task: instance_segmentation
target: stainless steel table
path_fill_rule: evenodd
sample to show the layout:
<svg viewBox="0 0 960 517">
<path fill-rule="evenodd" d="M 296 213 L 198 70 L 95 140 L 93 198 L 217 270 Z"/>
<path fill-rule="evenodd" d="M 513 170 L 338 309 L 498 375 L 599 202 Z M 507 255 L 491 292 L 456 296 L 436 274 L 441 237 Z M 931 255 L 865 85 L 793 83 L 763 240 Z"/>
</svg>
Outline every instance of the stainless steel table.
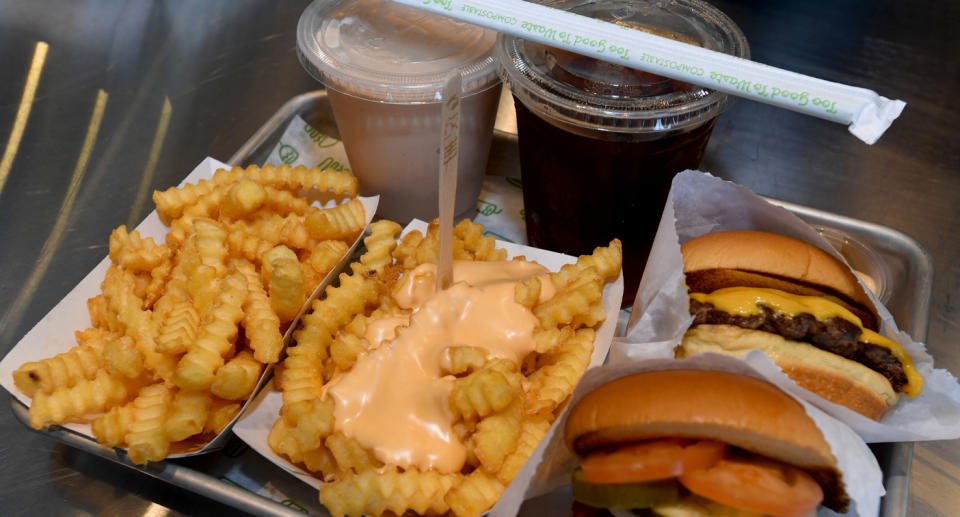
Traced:
<svg viewBox="0 0 960 517">
<path fill-rule="evenodd" d="M 163 2 L 0 0 L 0 166 L 0 355 L 5 352 L 106 253 L 108 233 L 117 225 L 135 223 L 151 210 L 150 191 L 176 183 L 205 155 L 226 159 L 288 98 L 317 86 L 296 62 L 294 28 L 305 1 L 216 0 Z M 960 148 L 958 136 L 960 73 L 955 51 L 960 47 L 960 4 L 949 2 L 857 2 L 715 1 L 743 28 L 756 60 L 828 79 L 863 86 L 909 103 L 903 115 L 874 147 L 862 144 L 840 126 L 750 102 L 737 102 L 720 118 L 701 168 L 751 187 L 761 194 L 890 226 L 915 237 L 931 254 L 937 266 L 927 343 L 940 366 L 960 375 L 960 233 Z M 236 511 L 29 432 L 5 409 L 0 414 L 0 515 L 111 515 L 228 514 Z M 960 449 L 957 442 L 930 442 L 916 446 L 909 513 L 917 515 L 952 515 L 960 505 Z"/>
</svg>

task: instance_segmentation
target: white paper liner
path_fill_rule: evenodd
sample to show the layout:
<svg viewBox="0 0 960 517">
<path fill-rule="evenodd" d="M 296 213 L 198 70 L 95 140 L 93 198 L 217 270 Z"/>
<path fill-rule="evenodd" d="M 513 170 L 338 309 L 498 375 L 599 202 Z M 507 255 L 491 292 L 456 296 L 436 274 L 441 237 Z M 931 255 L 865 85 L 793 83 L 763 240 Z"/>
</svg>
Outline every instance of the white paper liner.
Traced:
<svg viewBox="0 0 960 517">
<path fill-rule="evenodd" d="M 238 437 L 271 462 L 318 490 L 323 481 L 273 451 L 267 440 L 271 428 L 278 417 L 282 402 L 282 394 L 268 386 L 255 399 L 251 406 L 234 426 L 233 431 Z M 616 281 L 605 286 L 602 299 L 608 316 L 597 332 L 589 368 L 595 368 L 602 364 L 606 356 L 617 325 L 617 318 L 623 294 L 623 279 L 622 274 Z M 537 262 L 552 271 L 558 271 L 562 265 L 575 262 L 576 257 L 516 244 L 498 241 L 496 247 L 507 249 L 508 258 L 520 255 Z M 523 493 L 511 495 L 509 499 L 504 495 L 491 512 L 492 515 L 514 515 L 523 500 Z M 427 223 L 415 219 L 404 230 L 404 234 L 412 230 L 426 231 Z M 502 514 L 501 507 L 515 509 Z M 522 476 L 529 470 L 525 467 L 517 477 Z"/>
<path fill-rule="evenodd" d="M 873 144 L 900 114 L 906 105 L 903 101 L 887 99 L 870 90 L 828 81 L 777 68 L 626 27 L 529 2 L 512 0 L 394 0 L 399 3 L 537 42 L 613 63 L 638 69 L 824 119 L 849 125 L 850 132 L 868 144 Z"/>
<path fill-rule="evenodd" d="M 0 362 L 0 384 L 18 400 L 29 407 L 31 399 L 14 385 L 12 373 L 22 364 L 29 361 L 38 361 L 67 351 L 77 345 L 73 332 L 91 327 L 88 309 L 86 303 L 88 299 L 101 293 L 100 286 L 111 263 L 108 255 L 89 273 L 15 345 Z M 211 178 L 218 169 L 224 168 L 229 170 L 231 166 L 209 157 L 195 167 L 180 184 L 196 183 L 200 180 Z M 155 209 L 136 228 L 144 238 L 151 237 L 160 244 L 170 229 L 160 221 Z M 187 453 L 171 454 L 167 458 L 187 457 L 207 452 L 222 447 L 228 438 L 231 425 L 227 425 L 221 433 L 199 450 Z M 379 197 L 360 197 L 366 213 L 366 223 L 368 226 L 376 211 Z M 90 423 L 68 423 L 62 426 L 93 439 Z M 358 236 L 347 253 L 341 260 L 341 265 L 347 260 L 359 243 L 362 236 Z M 258 390 L 271 372 L 268 366 L 258 384 Z M 337 200 L 327 200 L 323 204 L 319 200 L 314 202 L 321 206 L 334 206 Z M 315 293 L 327 283 L 332 274 L 313 292 Z M 250 404 L 251 398 L 234 420 L 238 418 Z M 109 235 L 104 235 L 104 240 L 108 239 Z"/>
<path fill-rule="evenodd" d="M 798 400 L 823 433 L 836 459 L 845 484 L 845 488 L 852 502 L 847 515 L 874 516 L 878 514 L 880 497 L 885 493 L 882 483 L 882 473 L 875 457 L 861 439 L 849 428 L 798 397 L 791 395 Z M 766 380 L 782 387 L 784 381 L 791 383 L 763 353 L 752 352 L 742 360 L 713 354 L 707 354 L 684 360 L 662 359 L 624 362 L 590 370 L 585 374 L 574 393 L 568 408 L 572 407 L 588 393 L 612 380 L 639 372 L 678 369 L 695 369 L 728 371 Z M 543 494 L 570 483 L 571 474 L 578 464 L 577 459 L 567 448 L 562 437 L 568 411 L 564 412 L 501 499 L 501 503 L 508 501 L 517 501 L 524 493 L 528 498 Z M 502 506 L 499 502 L 491 513 L 492 517 L 515 515 L 520 506 Z M 836 515 L 833 511 L 822 507 L 817 515 Z"/>
<path fill-rule="evenodd" d="M 673 358 L 673 350 L 693 320 L 688 311 L 688 296 L 683 283 L 681 243 L 705 233 L 728 230 L 757 230 L 782 234 L 808 242 L 844 260 L 813 228 L 785 209 L 769 203 L 746 188 L 697 171 L 685 171 L 677 176 L 674 180 L 638 292 L 626 336 L 615 340 L 610 356 L 611 363 L 657 358 Z M 911 356 L 917 370 L 924 379 L 923 392 L 913 399 L 902 395 L 881 422 L 875 422 L 843 406 L 831 403 L 792 382 L 783 387 L 792 394 L 811 403 L 850 426 L 868 442 L 910 441 L 960 438 L 960 386 L 948 370 L 934 369 L 932 357 L 926 352 L 925 346 L 898 329 L 890 313 L 869 289 L 865 289 L 881 317 L 883 333 L 901 344 Z"/>
</svg>

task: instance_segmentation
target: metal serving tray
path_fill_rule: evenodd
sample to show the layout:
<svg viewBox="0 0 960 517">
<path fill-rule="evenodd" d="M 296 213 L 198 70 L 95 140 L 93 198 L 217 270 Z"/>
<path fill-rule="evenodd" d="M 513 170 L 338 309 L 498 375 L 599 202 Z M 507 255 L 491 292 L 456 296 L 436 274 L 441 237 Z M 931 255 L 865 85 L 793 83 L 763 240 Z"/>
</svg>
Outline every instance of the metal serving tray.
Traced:
<svg viewBox="0 0 960 517">
<path fill-rule="evenodd" d="M 151 463 L 145 467 L 132 464 L 126 458 L 86 437 L 55 426 L 39 432 L 74 447 L 99 456 L 254 515 L 284 516 L 303 515 L 329 515 L 317 501 L 314 490 L 261 457 L 234 436 L 223 450 L 197 457 Z M 772 199 L 769 200 L 795 213 L 813 226 L 838 230 L 860 241 L 876 255 L 887 273 L 887 289 L 893 293 L 886 303 L 900 327 L 922 342 L 926 337 L 933 272 L 932 260 L 927 252 L 909 236 L 887 227 Z M 324 90 L 297 95 L 281 107 L 226 163 L 233 165 L 261 164 L 279 141 L 289 122 L 298 115 L 323 133 L 340 137 Z M 907 515 L 910 471 L 913 453 L 913 442 L 871 445 L 884 473 L 884 482 L 887 492 L 881 503 L 881 517 L 902 517 Z M 519 165 L 515 124 L 509 95 L 505 95 L 500 107 L 487 174 L 519 177 Z M 527 502 L 521 510 L 522 514 L 544 514 L 546 510 L 562 515 L 569 512 L 569 503 L 549 494 Z M 13 413 L 31 431 L 27 408 L 11 396 Z"/>
</svg>

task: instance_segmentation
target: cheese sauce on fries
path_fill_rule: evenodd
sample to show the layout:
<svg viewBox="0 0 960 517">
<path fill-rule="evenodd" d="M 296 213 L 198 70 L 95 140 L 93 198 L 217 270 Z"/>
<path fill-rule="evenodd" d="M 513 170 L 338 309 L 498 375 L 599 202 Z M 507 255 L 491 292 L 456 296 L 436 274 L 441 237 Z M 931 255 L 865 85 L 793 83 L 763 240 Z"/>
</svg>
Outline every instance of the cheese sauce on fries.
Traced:
<svg viewBox="0 0 960 517">
<path fill-rule="evenodd" d="M 515 301 L 515 287 L 518 281 L 534 276 L 541 277 L 540 300 L 550 299 L 555 292 L 546 268 L 533 262 L 519 261 L 482 262 L 457 260 L 454 264 L 454 285 L 443 291 L 435 293 L 435 265 L 422 264 L 404 277 L 393 295 L 402 308 L 415 310 L 410 318 L 393 317 L 371 322 L 365 333 L 371 351 L 359 358 L 353 368 L 334 381 L 327 392 L 335 399 L 335 428 L 371 450 L 383 463 L 436 470 L 443 473 L 458 472 L 465 463 L 467 450 L 453 429 L 454 415 L 447 404 L 456 378 L 445 373 L 446 349 L 452 346 L 473 346 L 486 349 L 490 357 L 508 358 L 519 363 L 534 347 L 533 332 L 539 322 L 530 310 Z"/>
</svg>

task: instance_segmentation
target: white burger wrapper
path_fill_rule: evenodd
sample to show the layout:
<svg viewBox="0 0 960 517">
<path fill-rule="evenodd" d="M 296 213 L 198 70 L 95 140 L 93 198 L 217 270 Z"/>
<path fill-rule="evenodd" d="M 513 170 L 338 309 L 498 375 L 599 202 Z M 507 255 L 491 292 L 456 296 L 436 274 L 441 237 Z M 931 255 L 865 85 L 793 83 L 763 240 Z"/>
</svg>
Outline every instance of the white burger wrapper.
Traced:
<svg viewBox="0 0 960 517">
<path fill-rule="evenodd" d="M 773 378 L 785 377 L 771 360 L 761 353 L 753 351 L 744 360 L 712 354 L 705 354 L 687 359 L 652 359 L 611 364 L 588 371 L 578 385 L 567 408 L 551 429 L 543 441 L 491 512 L 492 517 L 516 515 L 524 494 L 529 498 L 544 494 L 570 483 L 570 476 L 579 463 L 565 445 L 563 431 L 569 409 L 587 394 L 602 385 L 621 377 L 640 372 L 679 369 L 717 370 L 741 374 L 769 381 Z M 873 516 L 878 515 L 880 498 L 885 492 L 882 483 L 882 474 L 875 457 L 862 440 L 849 428 L 795 395 L 791 394 L 804 408 L 810 418 L 817 424 L 837 461 L 848 494 L 852 502 L 846 515 Z M 833 511 L 822 507 L 817 514 L 822 516 L 837 515 Z"/>
<path fill-rule="evenodd" d="M 86 303 L 88 299 L 101 294 L 100 286 L 111 263 L 108 255 L 86 276 L 18 342 L 0 362 L 0 384 L 18 400 L 29 407 L 30 399 L 14 385 L 12 373 L 24 363 L 30 361 L 37 361 L 63 353 L 76 346 L 75 331 L 89 328 L 91 324 Z M 163 243 L 169 228 L 161 222 L 156 211 L 152 211 L 136 228 L 144 238 L 151 237 L 158 243 Z M 211 178 L 218 169 L 231 169 L 228 165 L 208 156 L 179 184 L 196 183 L 200 180 Z M 167 458 L 186 457 L 204 453 L 221 448 L 229 438 L 231 425 L 227 425 L 222 432 L 198 450 L 183 453 L 171 454 Z M 315 290 L 305 305 L 318 294 L 347 261 L 360 242 L 359 235 L 340 262 Z M 361 198 L 366 214 L 366 223 L 368 226 L 376 211 L 379 197 Z M 89 423 L 70 423 L 63 426 L 95 441 Z M 313 203 L 318 206 L 335 206 L 337 201 L 321 194 Z M 261 389 L 270 376 L 272 368 L 266 367 L 255 391 Z M 250 398 L 234 421 L 245 411 L 254 398 Z M 110 235 L 103 235 L 105 242 Z"/>
<path fill-rule="evenodd" d="M 274 452 L 268 442 L 268 435 L 279 414 L 282 403 L 282 394 L 269 385 L 254 400 L 249 410 L 245 411 L 233 429 L 234 433 L 252 448 L 270 461 L 309 485 L 318 489 L 323 484 L 322 480 Z M 599 367 L 606 357 L 617 325 L 618 315 L 623 293 L 623 274 L 614 282 L 606 285 L 603 292 L 603 301 L 607 317 L 596 334 L 593 351 L 589 368 Z M 497 241 L 497 247 L 507 249 L 508 258 L 521 255 L 532 261 L 536 261 L 551 271 L 557 271 L 565 264 L 576 262 L 576 257 L 507 242 Z M 491 511 L 491 515 L 515 515 L 524 498 L 522 493 L 513 494 L 508 501 L 506 493 Z M 427 222 L 414 220 L 404 230 L 404 234 L 414 230 L 425 232 L 427 228 Z M 532 461 L 528 461 L 527 465 L 516 478 L 523 476 Z M 502 507 L 509 509 L 505 511 L 498 510 Z M 559 419 L 554 424 L 554 428 L 558 425 Z"/>
<path fill-rule="evenodd" d="M 679 344 L 692 319 L 688 311 L 688 295 L 683 283 L 683 269 L 680 245 L 693 238 L 711 232 L 730 230 L 756 230 L 782 234 L 808 242 L 842 260 L 842 256 L 810 226 L 787 210 L 770 203 L 746 188 L 697 171 L 685 171 L 675 177 L 637 295 L 625 337 L 617 339 L 611 349 L 610 364 L 674 357 L 673 348 Z M 924 378 L 923 391 L 913 399 L 902 395 L 881 422 L 875 422 L 845 407 L 832 403 L 801 387 L 785 376 L 781 380 L 769 379 L 793 395 L 814 405 L 850 426 L 868 442 L 916 441 L 960 438 L 960 384 L 947 370 L 933 368 L 933 359 L 926 351 L 924 344 L 915 341 L 905 332 L 899 330 L 891 314 L 868 288 L 864 287 L 882 319 L 882 333 L 901 344 L 912 357 L 917 371 Z"/>
</svg>

